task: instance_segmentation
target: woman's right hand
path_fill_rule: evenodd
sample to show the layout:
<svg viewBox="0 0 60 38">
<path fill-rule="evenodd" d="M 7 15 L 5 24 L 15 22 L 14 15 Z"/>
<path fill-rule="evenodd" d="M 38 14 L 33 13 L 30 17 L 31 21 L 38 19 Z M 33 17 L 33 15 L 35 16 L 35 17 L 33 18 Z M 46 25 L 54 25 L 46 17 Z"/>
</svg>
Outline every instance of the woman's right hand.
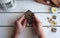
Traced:
<svg viewBox="0 0 60 38">
<path fill-rule="evenodd" d="M 36 16 L 34 14 L 34 18 L 35 20 L 32 24 L 34 32 L 37 34 L 39 38 L 46 38 L 43 30 L 42 23 L 38 20 Z"/>
</svg>

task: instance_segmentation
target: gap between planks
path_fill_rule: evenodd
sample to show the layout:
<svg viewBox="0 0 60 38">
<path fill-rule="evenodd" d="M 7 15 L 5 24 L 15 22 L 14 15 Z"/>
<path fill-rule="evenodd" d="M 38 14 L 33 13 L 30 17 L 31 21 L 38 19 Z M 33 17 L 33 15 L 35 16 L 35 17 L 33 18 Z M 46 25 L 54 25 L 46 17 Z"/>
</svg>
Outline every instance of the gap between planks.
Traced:
<svg viewBox="0 0 60 38">
<path fill-rule="evenodd" d="M 1 13 L 26 13 L 24 12 L 0 12 Z M 54 13 L 48 12 L 32 12 L 35 13 L 49 13 L 53 14 Z M 58 14 L 60 13 L 59 11 Z"/>
<path fill-rule="evenodd" d="M 1 27 L 16 27 L 14 26 L 0 26 Z M 52 27 L 50 26 L 42 26 L 45 27 Z M 28 27 L 33 27 L 31 26 L 25 26 Z M 60 27 L 60 26 L 53 26 L 56 27 Z"/>
</svg>

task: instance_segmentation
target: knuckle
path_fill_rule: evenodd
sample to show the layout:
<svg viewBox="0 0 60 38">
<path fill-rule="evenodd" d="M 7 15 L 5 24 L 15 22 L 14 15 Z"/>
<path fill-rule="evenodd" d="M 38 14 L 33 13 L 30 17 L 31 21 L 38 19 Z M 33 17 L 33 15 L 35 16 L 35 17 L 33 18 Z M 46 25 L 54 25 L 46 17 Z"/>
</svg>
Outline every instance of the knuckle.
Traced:
<svg viewBox="0 0 60 38">
<path fill-rule="evenodd" d="M 19 23 L 19 21 L 16 21 L 16 23 Z"/>
</svg>

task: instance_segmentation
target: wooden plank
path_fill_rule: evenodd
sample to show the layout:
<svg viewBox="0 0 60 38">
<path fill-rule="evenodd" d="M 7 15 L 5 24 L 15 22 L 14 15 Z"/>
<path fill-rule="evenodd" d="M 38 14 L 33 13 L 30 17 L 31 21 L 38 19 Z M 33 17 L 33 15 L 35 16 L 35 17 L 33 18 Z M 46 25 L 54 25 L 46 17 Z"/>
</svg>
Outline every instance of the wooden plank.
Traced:
<svg viewBox="0 0 60 38">
<path fill-rule="evenodd" d="M 0 12 L 19 12 L 24 11 L 24 12 L 28 10 L 30 10 L 34 12 L 49 12 L 50 6 L 45 5 L 38 3 L 34 1 L 16 1 L 15 5 L 16 3 L 15 7 L 11 8 L 12 9 L 5 10 L 5 11 L 0 9 Z M 60 9 L 59 8 L 59 10 L 60 10 Z"/>
<path fill-rule="evenodd" d="M 11 38 L 11 37 L 13 33 L 14 28 L 12 27 L 0 27 L 0 38 Z M 60 33 L 60 27 L 54 27 L 57 28 L 57 32 L 55 33 L 51 32 L 51 27 L 49 28 L 43 27 L 46 37 L 47 38 L 60 38 L 59 31 Z M 26 28 L 23 33 L 19 35 L 19 38 L 37 38 L 37 37 L 31 27 L 26 27 Z"/>
<path fill-rule="evenodd" d="M 0 38 L 11 38 L 14 28 L 10 27 L 0 27 Z"/>
<path fill-rule="evenodd" d="M 0 26 L 9 25 L 14 25 L 14 22 L 20 17 L 22 17 L 20 16 L 24 13 L 1 13 L 3 14 L 0 13 L 1 14 L 0 17 Z"/>
<path fill-rule="evenodd" d="M 20 17 L 22 17 L 20 16 L 24 13 L 0 13 L 0 26 L 13 26 L 15 21 L 16 20 Z M 35 13 L 36 17 L 43 23 L 43 26 L 48 26 L 52 25 L 48 22 L 47 17 L 52 17 L 52 15 L 56 15 L 57 17 L 56 22 L 57 20 L 57 26 L 60 26 L 60 16 L 59 18 L 60 14 L 55 14 L 43 13 Z"/>
<path fill-rule="evenodd" d="M 15 0 L 18 1 L 34 1 L 32 0 Z"/>
</svg>

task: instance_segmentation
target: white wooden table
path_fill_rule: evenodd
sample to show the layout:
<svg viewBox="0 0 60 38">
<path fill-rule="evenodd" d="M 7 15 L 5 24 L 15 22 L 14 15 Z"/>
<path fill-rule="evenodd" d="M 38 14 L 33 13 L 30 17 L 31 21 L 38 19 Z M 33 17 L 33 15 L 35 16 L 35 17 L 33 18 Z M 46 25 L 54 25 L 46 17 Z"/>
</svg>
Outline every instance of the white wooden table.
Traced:
<svg viewBox="0 0 60 38">
<path fill-rule="evenodd" d="M 47 38 L 60 38 L 59 34 L 60 30 L 60 16 L 59 18 L 60 14 L 60 13 L 56 14 L 48 13 L 50 8 L 50 6 L 40 4 L 34 1 L 16 1 L 16 6 L 15 7 L 11 9 L 6 11 L 0 10 L 0 38 L 11 38 L 12 35 L 14 31 L 14 21 L 20 17 L 23 13 L 21 12 L 24 12 L 28 10 L 30 10 L 34 12 L 35 12 L 35 14 L 39 20 L 43 23 L 43 28 Z M 47 17 L 51 17 L 52 15 L 56 15 L 57 17 L 56 21 L 58 22 L 56 27 L 54 28 L 57 28 L 57 32 L 56 33 L 52 33 L 51 31 L 51 27 L 49 28 L 47 28 L 47 26 L 51 26 L 50 25 L 47 20 Z M 37 38 L 32 29 L 32 27 L 26 27 L 25 31 L 18 37 L 22 38 Z M 58 11 L 59 13 L 60 8 Z M 37 13 L 36 14 L 36 12 L 37 12 Z"/>
</svg>

